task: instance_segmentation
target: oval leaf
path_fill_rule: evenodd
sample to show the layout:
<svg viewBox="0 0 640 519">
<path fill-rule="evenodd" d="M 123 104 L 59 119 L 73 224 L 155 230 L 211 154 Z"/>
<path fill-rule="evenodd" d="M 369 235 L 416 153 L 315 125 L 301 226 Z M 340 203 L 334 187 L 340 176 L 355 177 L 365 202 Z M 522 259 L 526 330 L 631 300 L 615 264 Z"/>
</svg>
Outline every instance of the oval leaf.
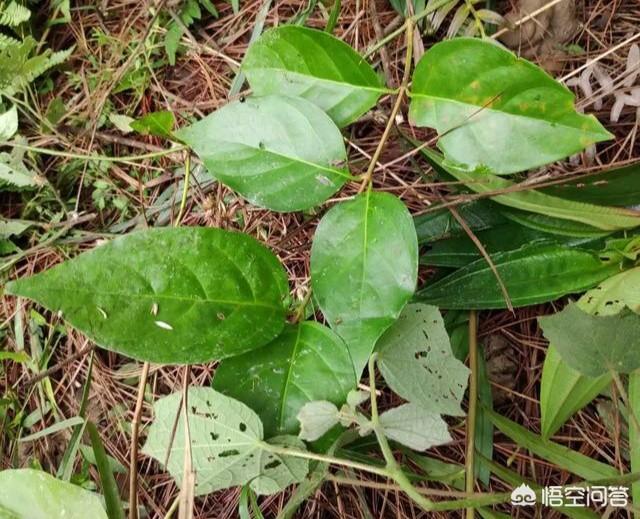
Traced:
<svg viewBox="0 0 640 519">
<path fill-rule="evenodd" d="M 549 163 L 569 156 L 596 142 L 613 138 L 593 116 L 581 115 L 574 108 L 574 95 L 540 68 L 493 43 L 477 39 L 461 38 L 439 43 L 430 48 L 419 62 L 414 73 L 411 93 L 410 118 L 415 125 L 435 128 L 440 135 L 439 146 L 451 160 L 471 167 L 486 166 L 498 174 L 509 174 Z"/>
<path fill-rule="evenodd" d="M 249 49 L 241 66 L 255 94 L 281 94 L 302 97 L 316 104 L 323 110 L 341 127 L 353 122 L 375 105 L 380 96 L 389 90 L 383 87 L 381 80 L 364 58 L 348 45 L 326 32 L 293 25 L 287 25 L 266 31 Z"/>
<path fill-rule="evenodd" d="M 322 203 L 338 190 L 351 177 L 345 167 L 347 158 L 342 135 L 331 119 L 311 102 L 298 98 L 273 95 L 262 97 L 252 97 L 229 104 L 190 126 L 179 130 L 175 135 L 193 149 L 213 176 L 242 195 L 253 204 L 276 211 L 293 211 L 307 209 Z"/>
<path fill-rule="evenodd" d="M 273 439 L 268 443 L 263 440 L 263 428 L 259 417 L 244 404 L 205 387 L 190 387 L 188 393 L 188 416 L 192 455 L 192 464 L 196 477 L 195 495 L 202 495 L 218 490 L 248 484 L 257 494 L 273 494 L 304 478 L 308 471 L 308 461 L 304 459 L 278 455 L 268 451 L 269 443 L 304 449 L 304 445 L 295 437 L 281 437 Z M 170 448 L 167 469 L 180 486 L 183 474 L 185 432 L 181 393 L 174 393 L 155 402 L 154 407 L 155 419 L 151 426 L 143 452 L 163 463 Z M 179 417 L 174 436 L 174 424 L 178 415 Z"/>
<path fill-rule="evenodd" d="M 288 325 L 280 336 L 266 346 L 247 354 L 223 361 L 216 371 L 213 383 L 215 389 L 248 405 L 259 413 L 264 425 L 267 436 L 279 434 L 297 434 L 299 426 L 296 416 L 303 406 L 310 401 L 325 400 L 339 406 L 345 402 L 348 393 L 357 383 L 349 353 L 343 341 L 328 328 L 313 322 L 305 322 L 298 325 Z"/>
<path fill-rule="evenodd" d="M 432 447 L 449 443 L 452 439 L 449 433 L 447 423 L 436 413 L 425 410 L 422 406 L 411 403 L 407 403 L 383 412 L 379 418 L 380 424 L 386 437 L 410 448 L 419 451 L 425 451 Z"/>
<path fill-rule="evenodd" d="M 578 302 L 578 306 L 583 310 L 594 315 L 604 316 L 617 314 L 626 307 L 636 313 L 640 313 L 640 267 L 637 267 L 618 274 L 607 279 L 595 288 L 584 294 Z"/>
<path fill-rule="evenodd" d="M 137 359 L 161 363 L 199 363 L 239 354 L 264 345 L 280 333 L 285 323 L 286 311 L 283 301 L 289 293 L 286 274 L 275 256 L 265 247 L 249 236 L 212 228 L 150 229 L 121 237 L 35 276 L 9 283 L 6 288 L 8 293 L 30 298 L 54 311 L 61 311 L 64 318 L 101 346 Z"/>
<path fill-rule="evenodd" d="M 99 496 L 67 482 L 61 481 L 42 471 L 30 469 L 15 469 L 0 472 L 0 517 L 11 519 L 79 519 L 83 518 L 102 519 L 107 519 L 107 515 L 104 510 Z"/>
<path fill-rule="evenodd" d="M 311 274 L 313 293 L 327 321 L 344 340 L 348 347 L 354 364 L 356 375 L 360 376 L 379 337 L 397 318 L 414 291 L 417 279 L 418 257 L 417 236 L 410 214 L 402 202 L 390 194 L 367 191 L 351 201 L 338 204 L 325 214 L 316 231 L 311 252 Z"/>
</svg>

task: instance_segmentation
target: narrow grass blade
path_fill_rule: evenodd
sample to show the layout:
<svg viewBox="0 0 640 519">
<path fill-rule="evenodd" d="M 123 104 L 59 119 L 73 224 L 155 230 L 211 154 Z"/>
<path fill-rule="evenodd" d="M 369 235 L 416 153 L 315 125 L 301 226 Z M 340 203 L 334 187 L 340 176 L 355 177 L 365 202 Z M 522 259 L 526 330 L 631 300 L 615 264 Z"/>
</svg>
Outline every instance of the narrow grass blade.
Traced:
<svg viewBox="0 0 640 519">
<path fill-rule="evenodd" d="M 107 514 L 110 519 L 125 519 L 117 484 L 113 475 L 108 457 L 96 427 L 91 421 L 87 421 L 86 427 L 89 434 L 95 457 L 104 496 Z"/>
<path fill-rule="evenodd" d="M 84 422 L 84 418 L 77 416 L 71 418 L 60 421 L 42 430 L 35 433 L 22 438 L 18 441 L 23 442 L 27 442 L 36 440 L 65 429 L 79 425 Z"/>
</svg>

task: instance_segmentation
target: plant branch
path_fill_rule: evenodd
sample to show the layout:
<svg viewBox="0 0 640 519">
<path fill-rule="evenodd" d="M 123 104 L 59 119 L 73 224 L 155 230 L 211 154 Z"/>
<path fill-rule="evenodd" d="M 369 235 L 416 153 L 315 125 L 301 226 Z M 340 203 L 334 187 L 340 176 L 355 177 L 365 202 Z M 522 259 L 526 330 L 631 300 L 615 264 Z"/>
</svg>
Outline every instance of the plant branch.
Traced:
<svg viewBox="0 0 640 519">
<path fill-rule="evenodd" d="M 473 493 L 475 485 L 475 437 L 478 391 L 478 362 L 477 329 L 477 314 L 475 310 L 471 310 L 469 314 L 469 367 L 471 372 L 469 383 L 469 407 L 467 419 L 466 437 L 467 441 L 466 446 L 466 469 L 465 488 L 467 493 Z M 467 508 L 466 513 L 467 519 L 474 519 L 475 512 L 473 508 Z"/>
<path fill-rule="evenodd" d="M 373 174 L 384 146 L 389 136 L 391 129 L 395 122 L 395 119 L 407 90 L 410 77 L 413 48 L 413 34 L 414 24 L 409 17 L 406 23 L 406 53 L 403 77 L 399 88 L 397 92 L 397 96 L 382 136 L 371 159 L 367 170 L 363 177 L 357 193 L 362 193 L 371 183 Z"/>
<path fill-rule="evenodd" d="M 191 154 L 187 150 L 185 160 L 185 175 L 183 183 L 183 188 L 181 201 L 177 217 L 174 224 L 177 228 L 180 225 L 185 209 L 188 195 L 190 178 L 191 168 Z"/>
</svg>

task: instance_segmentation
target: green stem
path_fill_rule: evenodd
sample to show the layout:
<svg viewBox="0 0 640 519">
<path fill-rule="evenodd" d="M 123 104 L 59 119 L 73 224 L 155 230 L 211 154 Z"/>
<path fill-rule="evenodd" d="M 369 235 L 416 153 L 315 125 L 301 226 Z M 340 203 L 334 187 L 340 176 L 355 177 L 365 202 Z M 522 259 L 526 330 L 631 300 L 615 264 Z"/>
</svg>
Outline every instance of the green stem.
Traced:
<svg viewBox="0 0 640 519">
<path fill-rule="evenodd" d="M 185 173 L 184 182 L 181 201 L 178 214 L 175 221 L 175 227 L 179 226 L 183 216 L 186 205 L 187 198 L 189 187 L 191 168 L 191 156 L 189 151 L 187 151 L 185 163 Z"/>
<path fill-rule="evenodd" d="M 365 51 L 364 56 L 366 58 L 395 38 L 401 34 L 406 30 L 406 25 L 410 23 L 413 24 L 450 2 L 452 0 L 441 0 L 427 7 L 421 11 L 406 19 L 405 23 L 395 30 L 390 33 Z"/>
<path fill-rule="evenodd" d="M 477 314 L 473 309 L 469 315 L 469 366 L 470 370 L 469 389 L 469 405 L 466 434 L 467 439 L 466 452 L 466 468 L 465 489 L 467 493 L 473 493 L 475 485 L 475 438 L 478 392 L 478 361 L 477 338 Z M 466 519 L 473 519 L 475 513 L 473 508 L 467 508 L 466 513 Z"/>
<path fill-rule="evenodd" d="M 376 386 L 375 379 L 375 362 L 378 355 L 374 353 L 370 358 L 368 363 L 370 391 L 371 411 L 371 424 L 386 463 L 386 470 L 390 478 L 394 480 L 405 493 L 424 510 L 429 511 L 433 509 L 433 502 L 420 493 L 412 484 L 396 461 L 380 422 L 377 404 Z"/>
<path fill-rule="evenodd" d="M 341 8 L 341 0 L 334 0 L 334 4 L 331 11 L 325 28 L 325 32 L 332 34 L 334 30 L 337 23 Z"/>
</svg>

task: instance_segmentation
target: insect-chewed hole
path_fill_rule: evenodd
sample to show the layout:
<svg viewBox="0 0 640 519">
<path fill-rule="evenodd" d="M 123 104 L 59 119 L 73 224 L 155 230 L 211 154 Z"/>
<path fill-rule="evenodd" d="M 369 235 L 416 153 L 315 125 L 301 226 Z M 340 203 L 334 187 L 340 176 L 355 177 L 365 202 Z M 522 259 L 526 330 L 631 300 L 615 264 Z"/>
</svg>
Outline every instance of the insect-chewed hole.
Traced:
<svg viewBox="0 0 640 519">
<path fill-rule="evenodd" d="M 246 424 L 241 422 L 239 425 L 239 429 L 241 432 L 245 432 L 247 428 Z"/>
<path fill-rule="evenodd" d="M 279 460 L 275 460 L 270 462 L 265 465 L 265 469 L 274 469 L 281 465 L 281 461 Z"/>
<path fill-rule="evenodd" d="M 213 433 L 215 432 L 210 432 L 210 436 L 213 441 L 215 441 L 219 438 L 219 434 Z"/>
<path fill-rule="evenodd" d="M 228 450 L 222 451 L 219 455 L 220 458 L 235 456 L 239 455 L 240 454 L 238 450 L 234 449 L 230 449 Z"/>
</svg>

